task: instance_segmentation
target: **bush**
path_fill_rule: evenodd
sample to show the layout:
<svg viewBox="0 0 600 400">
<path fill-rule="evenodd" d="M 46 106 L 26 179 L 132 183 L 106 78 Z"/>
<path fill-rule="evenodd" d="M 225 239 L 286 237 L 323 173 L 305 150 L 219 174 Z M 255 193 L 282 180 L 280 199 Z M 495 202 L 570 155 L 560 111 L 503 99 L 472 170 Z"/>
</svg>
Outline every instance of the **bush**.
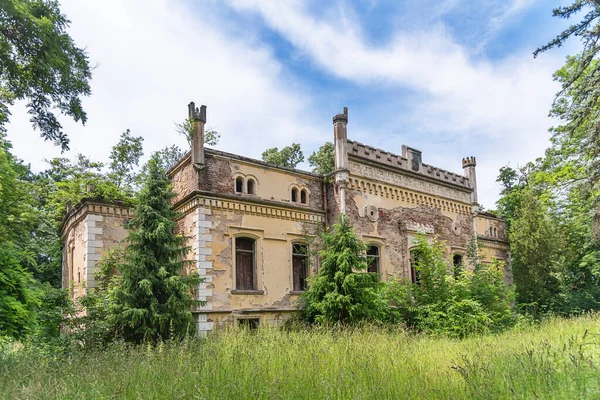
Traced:
<svg viewBox="0 0 600 400">
<path fill-rule="evenodd" d="M 419 255 L 415 265 L 421 279 L 417 284 L 404 279 L 397 279 L 387 283 L 385 296 L 392 308 L 391 312 L 395 318 L 405 320 L 408 326 L 423 332 L 448 335 L 452 337 L 464 337 L 469 335 L 500 331 L 516 324 L 516 315 L 512 306 L 514 299 L 513 290 L 503 282 L 503 263 L 495 261 L 488 265 L 477 262 L 473 271 L 464 270 L 455 278 L 444 255 L 446 245 L 435 238 L 431 244 L 425 236 L 418 236 L 416 242 L 416 251 Z"/>
</svg>

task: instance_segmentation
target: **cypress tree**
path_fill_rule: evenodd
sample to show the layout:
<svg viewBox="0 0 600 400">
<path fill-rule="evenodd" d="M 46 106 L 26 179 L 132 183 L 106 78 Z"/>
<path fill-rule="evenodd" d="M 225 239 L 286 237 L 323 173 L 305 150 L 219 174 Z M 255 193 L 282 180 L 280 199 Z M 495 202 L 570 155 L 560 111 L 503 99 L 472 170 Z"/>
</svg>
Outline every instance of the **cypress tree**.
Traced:
<svg viewBox="0 0 600 400">
<path fill-rule="evenodd" d="M 310 281 L 308 290 L 303 295 L 304 308 L 301 313 L 302 318 L 309 322 L 326 323 L 356 323 L 360 321 L 382 321 L 386 317 L 387 306 L 381 295 L 381 283 L 378 274 L 366 272 L 368 267 L 365 255 L 366 247 L 364 243 L 360 241 L 349 222 L 346 216 L 342 214 L 336 224 L 334 224 L 330 232 L 325 232 L 322 236 L 323 248 L 320 252 L 321 266 L 317 275 Z"/>
<path fill-rule="evenodd" d="M 198 302 L 193 299 L 192 291 L 201 281 L 196 272 L 185 275 L 185 267 L 194 262 L 184 259 L 190 249 L 186 244 L 186 238 L 174 232 L 177 216 L 170 201 L 175 195 L 171 190 L 169 180 L 156 157 L 152 157 L 148 164 L 148 172 L 138 195 L 134 210 L 135 216 L 129 223 L 130 232 L 126 240 L 128 244 L 123 263 L 119 267 L 120 273 L 119 284 L 114 287 L 114 316 L 117 329 L 125 340 L 139 343 L 145 340 L 167 340 L 171 338 L 180 338 L 194 330 L 194 326 L 191 307 Z"/>
</svg>

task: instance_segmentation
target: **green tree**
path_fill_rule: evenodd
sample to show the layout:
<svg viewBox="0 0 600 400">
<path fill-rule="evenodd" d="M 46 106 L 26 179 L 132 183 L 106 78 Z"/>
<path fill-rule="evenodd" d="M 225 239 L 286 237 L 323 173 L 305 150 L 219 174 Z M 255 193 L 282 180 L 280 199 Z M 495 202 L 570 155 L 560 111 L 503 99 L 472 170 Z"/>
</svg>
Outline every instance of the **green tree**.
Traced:
<svg viewBox="0 0 600 400">
<path fill-rule="evenodd" d="M 356 323 L 362 321 L 384 321 L 387 315 L 387 307 L 381 294 L 382 284 L 377 274 L 366 272 L 368 266 L 365 258 L 366 246 L 358 238 L 346 216 L 341 215 L 337 223 L 332 226 L 331 232 L 324 232 L 322 236 L 323 248 L 320 252 L 321 266 L 317 275 L 310 280 L 308 290 L 301 296 L 304 306 L 301 312 L 302 317 L 309 322 L 324 323 Z"/>
<path fill-rule="evenodd" d="M 128 129 L 122 133 L 119 141 L 116 145 L 112 147 L 109 157 L 110 160 L 108 176 L 118 188 L 131 191 L 136 178 L 135 167 L 139 165 L 139 161 L 143 154 L 143 137 L 133 137 Z"/>
<path fill-rule="evenodd" d="M 191 119 L 187 119 L 180 123 L 175 123 L 175 131 L 184 136 L 191 146 L 191 140 L 193 129 L 193 125 Z M 216 146 L 219 142 L 221 136 L 219 132 L 212 128 L 208 128 L 205 132 L 204 141 L 205 145 L 212 146 Z"/>
<path fill-rule="evenodd" d="M 265 150 L 262 154 L 262 159 L 267 163 L 282 167 L 289 168 L 295 168 L 299 163 L 304 161 L 304 157 L 303 153 L 299 144 L 293 143 L 292 145 L 284 147 L 280 150 L 276 147 Z"/>
<path fill-rule="evenodd" d="M 130 232 L 126 240 L 128 245 L 125 255 L 125 261 L 119 266 L 120 280 L 112 295 L 114 299 L 114 321 L 124 339 L 138 343 L 147 340 L 164 340 L 175 337 L 181 337 L 195 328 L 190 308 L 197 303 L 190 292 L 201 282 L 195 271 L 184 276 L 185 268 L 194 262 L 184 258 L 189 252 L 185 237 L 174 233 L 177 215 L 173 208 L 171 201 L 175 195 L 171 190 L 169 180 L 160 167 L 158 157 L 153 157 L 149 163 L 148 174 L 141 190 L 138 195 L 134 212 L 135 217 L 130 222 Z"/>
<path fill-rule="evenodd" d="M 326 175 L 334 171 L 335 167 L 335 152 L 333 143 L 327 142 L 316 151 L 311 154 L 308 159 L 309 165 L 313 168 L 313 172 L 324 175 Z"/>
<path fill-rule="evenodd" d="M 81 97 L 91 94 L 89 83 L 91 73 L 86 52 L 82 49 L 77 47 L 67 32 L 69 22 L 61 12 L 57 1 L 43 0 L 3 0 L 0 5 L 0 130 L 4 131 L 10 115 L 9 107 L 17 100 L 26 100 L 33 127 L 39 129 L 42 137 L 61 146 L 63 150 L 68 150 L 69 140 L 55 114 L 52 110 L 56 109 L 77 121 L 86 122 L 87 117 L 82 107 Z"/>
<path fill-rule="evenodd" d="M 554 271 L 557 254 L 557 249 L 561 246 L 560 241 L 553 223 L 548 217 L 545 206 L 530 191 L 525 190 L 522 195 L 521 205 L 512 223 L 509 233 L 509 238 L 511 245 L 511 253 L 513 276 L 516 287 L 517 299 L 521 304 L 537 304 L 541 311 L 551 310 L 553 297 L 558 290 L 558 283 L 555 276 Z"/>
</svg>

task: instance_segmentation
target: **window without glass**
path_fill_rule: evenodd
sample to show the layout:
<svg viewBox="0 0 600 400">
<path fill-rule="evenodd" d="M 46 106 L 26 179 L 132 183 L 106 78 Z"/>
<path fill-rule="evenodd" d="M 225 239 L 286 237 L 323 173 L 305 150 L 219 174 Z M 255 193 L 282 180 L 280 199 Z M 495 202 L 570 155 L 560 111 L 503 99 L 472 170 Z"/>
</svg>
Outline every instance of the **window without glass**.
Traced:
<svg viewBox="0 0 600 400">
<path fill-rule="evenodd" d="M 373 245 L 368 247 L 367 252 L 368 272 L 379 273 L 380 257 L 380 250 L 378 246 Z"/>
<path fill-rule="evenodd" d="M 240 237 L 235 239 L 236 259 L 236 290 L 256 290 L 255 279 L 255 240 L 250 238 Z"/>
<path fill-rule="evenodd" d="M 253 179 L 249 179 L 247 183 L 247 193 L 250 194 L 255 194 L 255 183 Z"/>
<path fill-rule="evenodd" d="M 453 257 L 454 277 L 457 278 L 460 274 L 462 270 L 463 266 L 463 256 L 459 254 L 454 254 Z"/>
<path fill-rule="evenodd" d="M 418 284 L 420 283 L 420 273 L 418 264 L 422 261 L 422 256 L 421 252 L 417 249 L 410 250 L 410 273 L 412 282 Z"/>
<path fill-rule="evenodd" d="M 301 202 L 302 204 L 306 204 L 307 202 L 307 191 L 303 189 L 301 192 Z"/>
<path fill-rule="evenodd" d="M 242 319 L 238 319 L 238 325 L 240 328 L 247 329 L 253 331 L 253 330 L 257 330 L 260 324 L 260 318 L 246 318 Z"/>
<path fill-rule="evenodd" d="M 236 184 L 235 189 L 237 193 L 242 193 L 243 191 L 243 189 L 244 181 L 242 177 L 237 177 L 236 180 Z"/>
<path fill-rule="evenodd" d="M 308 246 L 303 244 L 292 244 L 292 252 L 293 286 L 293 291 L 301 291 L 306 290 L 307 286 L 308 268 Z"/>
<path fill-rule="evenodd" d="M 297 202 L 298 196 L 298 190 L 297 188 L 293 188 L 291 194 L 291 201 L 293 202 Z"/>
</svg>

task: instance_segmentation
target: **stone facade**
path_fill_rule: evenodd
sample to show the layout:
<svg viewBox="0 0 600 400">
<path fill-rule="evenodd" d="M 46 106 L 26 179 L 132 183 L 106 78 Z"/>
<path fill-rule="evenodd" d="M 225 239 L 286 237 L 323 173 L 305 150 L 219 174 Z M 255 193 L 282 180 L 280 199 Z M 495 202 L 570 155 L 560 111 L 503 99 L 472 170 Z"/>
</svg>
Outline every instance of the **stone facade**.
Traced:
<svg viewBox="0 0 600 400">
<path fill-rule="evenodd" d="M 315 251 L 318 246 L 318 233 L 336 221 L 340 212 L 347 214 L 360 237 L 374 250 L 369 254 L 378 260 L 371 265 L 385 280 L 400 276 L 409 277 L 414 275 L 411 265 L 411 248 L 418 232 L 444 240 L 447 246 L 449 267 L 458 260 L 462 263 L 470 241 L 476 236 L 484 263 L 496 258 L 506 261 L 506 281 L 511 281 L 509 248 L 503 220 L 480 210 L 477 203 L 476 162 L 474 156 L 462 159 L 464 176 L 422 163 L 422 152 L 406 146 L 402 146 L 402 156 L 347 140 L 348 109 L 334 117 L 335 172 L 326 177 L 307 172 L 277 167 L 253 159 L 205 148 L 203 144 L 206 107 L 196 108 L 192 102 L 189 109 L 193 125 L 192 150 L 168 171 L 176 196 L 174 205 L 182 214 L 177 228 L 188 238 L 196 269 L 203 279 L 195 294 L 207 304 L 194 311 L 201 333 L 231 323 L 279 324 L 295 309 L 298 298 L 305 286 L 305 277 L 315 274 L 320 264 Z M 118 243 L 125 237 L 124 220 L 131 217 L 130 211 L 121 206 L 88 201 L 67 213 L 63 227 L 65 250 L 63 265 L 63 287 L 73 287 L 73 297 L 81 296 L 87 287 L 93 287 L 95 264 L 105 250 Z"/>
</svg>

